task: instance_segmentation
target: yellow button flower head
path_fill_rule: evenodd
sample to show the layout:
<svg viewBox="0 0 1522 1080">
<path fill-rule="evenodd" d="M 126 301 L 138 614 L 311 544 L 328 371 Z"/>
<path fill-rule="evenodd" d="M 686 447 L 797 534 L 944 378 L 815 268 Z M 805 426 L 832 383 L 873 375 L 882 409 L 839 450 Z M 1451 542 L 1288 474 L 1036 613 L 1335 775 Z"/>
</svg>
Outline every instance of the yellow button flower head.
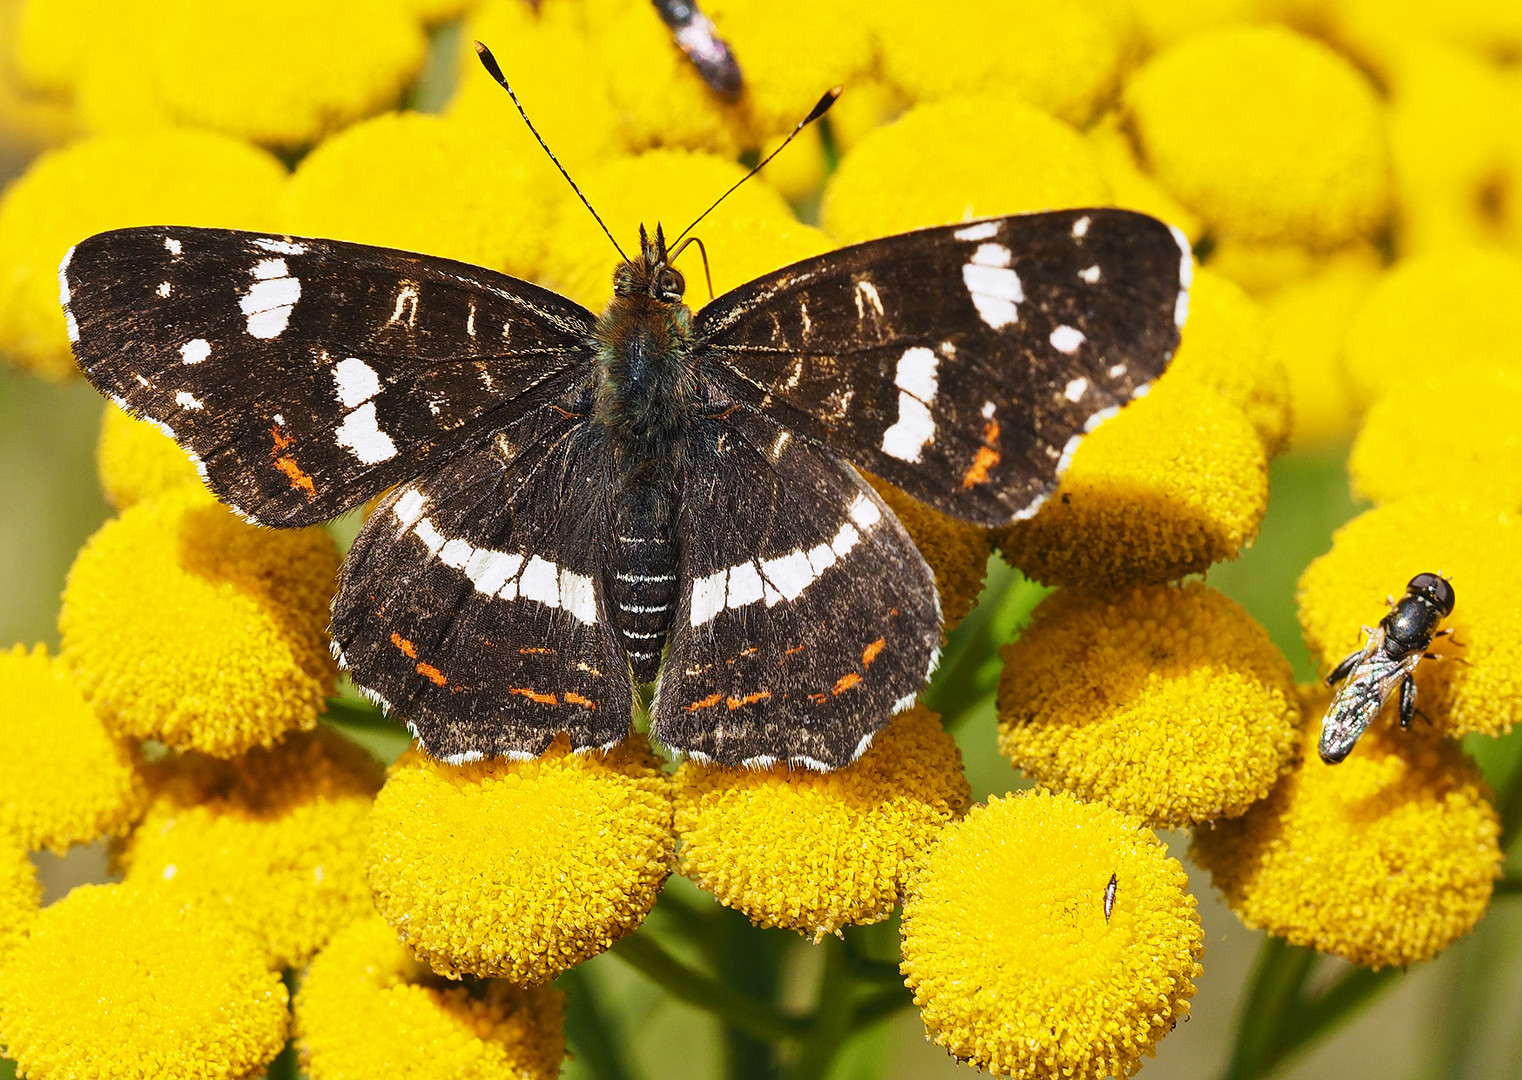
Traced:
<svg viewBox="0 0 1522 1080">
<path fill-rule="evenodd" d="M 0 830 L 0 965 L 4 964 L 12 950 L 25 940 L 38 914 L 42 891 L 35 867 L 24 844 L 8 831 Z"/>
<path fill-rule="evenodd" d="M 0 353 L 21 367 L 58 379 L 75 372 L 59 299 L 58 264 L 69 247 L 89 234 L 111 228 L 166 223 L 260 229 L 272 229 L 285 170 L 274 157 L 234 140 L 200 131 L 168 130 L 129 136 L 89 139 L 41 156 L 0 198 L 0 279 L 8 283 L 0 293 Z"/>
<path fill-rule="evenodd" d="M 0 828 L 33 849 L 47 848 L 60 855 L 72 845 L 90 842 L 105 834 L 122 834 L 141 816 L 147 799 L 136 750 L 108 734 L 66 668 L 39 645 L 30 652 L 20 645 L 0 654 L 0 727 L 7 733 L 7 753 L 0 760 Z"/>
<path fill-rule="evenodd" d="M 1329 694 L 1313 688 L 1302 704 L 1312 723 L 1307 727 L 1304 764 L 1243 817 L 1196 831 L 1191 857 L 1206 870 L 1240 919 L 1293 943 L 1337 955 L 1362 966 L 1408 965 L 1428 959 L 1468 932 L 1484 913 L 1504 859 L 1498 845 L 1499 822 L 1490 791 L 1473 762 L 1454 745 L 1423 732 L 1370 728 L 1345 761 L 1333 767 L 1322 763 L 1314 747 Z"/>
<path fill-rule="evenodd" d="M 521 989 L 501 980 L 450 985 L 413 959 L 384 920 L 372 914 L 353 923 L 337 935 L 308 968 L 295 1001 L 295 1025 L 302 1068 L 312 1080 L 350 1080 L 397 1075 L 415 1080 L 550 1080 L 557 1076 L 564 1056 L 564 994 L 548 987 Z"/>
<path fill-rule="evenodd" d="M 1080 803 L 1068 796 L 1033 791 L 991 800 L 942 832 L 904 905 L 902 968 L 931 1038 L 959 1059 L 1006 1077 L 1086 1080 L 1133 1075 L 1161 1037 L 1188 1013 L 1203 935 L 1184 871 L 1151 832 L 1114 809 Z M 1114 880 L 1113 905 L 1107 916 L 1107 885 Z"/>
<path fill-rule="evenodd" d="M 1407 497 L 1464 498 L 1522 510 L 1522 380 L 1522 369 L 1478 370 L 1456 379 L 1434 374 L 1393 386 L 1370 407 L 1349 456 L 1348 467 L 1355 492 L 1379 504 Z M 1423 418 L 1443 418 L 1441 441 L 1436 443 L 1415 433 Z"/>
<path fill-rule="evenodd" d="M 1452 736 L 1476 731 L 1496 736 L 1522 720 L 1522 612 L 1516 600 L 1522 593 L 1522 523 L 1515 514 L 1482 504 L 1467 505 L 1416 497 L 1362 513 L 1335 534 L 1331 551 L 1312 562 L 1298 581 L 1299 620 L 1308 646 L 1327 671 L 1361 645 L 1361 626 L 1374 627 L 1386 613 L 1385 597 L 1402 595 L 1407 582 L 1418 572 L 1446 573 L 1457 596 L 1454 611 L 1441 625 L 1455 629 L 1451 639 L 1435 638 L 1433 652 L 1463 658 L 1464 663 L 1426 660 L 1416 668 L 1419 709 L 1443 732 Z"/>
<path fill-rule="evenodd" d="M 541 223 L 547 211 L 546 184 L 556 178 L 542 157 L 525 159 L 497 140 L 485 139 L 466 122 L 421 113 L 391 113 L 360 123 L 323 143 L 301 162 L 287 188 L 282 219 L 286 233 L 337 238 L 448 257 L 526 277 L 534 274 L 540 257 Z M 511 102 L 499 91 L 501 105 L 511 110 Z"/>
<path fill-rule="evenodd" d="M 396 762 L 375 804 L 369 831 L 368 873 L 377 908 L 417 956 L 443 975 L 502 977 L 524 986 L 545 982 L 596 954 L 636 929 L 654 903 L 670 868 L 672 842 L 669 786 L 644 737 L 635 736 L 609 751 L 573 754 L 562 735 L 541 758 L 518 762 L 501 758 L 465 765 L 446 765 L 414 749 Z"/>
<path fill-rule="evenodd" d="M 992 536 L 989 530 L 944 515 L 887 484 L 869 477 L 874 487 L 900 520 L 934 573 L 936 588 L 944 622 L 944 630 L 948 633 L 971 611 L 983 586 L 992 545 Z"/>
<path fill-rule="evenodd" d="M 1135 814 L 1154 826 L 1175 827 L 1241 813 L 1265 794 L 1297 758 L 1299 722 L 1291 670 L 1263 629 L 1233 601 L 1203 584 L 1139 588 L 1113 599 L 1062 589 L 1042 602 L 1019 640 L 1005 647 L 998 701 L 1001 750 L 1038 783 Z"/>
<path fill-rule="evenodd" d="M 708 154 L 677 150 L 658 150 L 635 157 L 619 156 L 591 169 L 578 181 L 626 252 L 637 258 L 638 228 L 642 223 L 653 237 L 657 224 L 664 225 L 669 243 L 745 172 L 735 162 Z M 830 244 L 818 231 L 798 222 L 782 197 L 766 184 L 746 183 L 698 228 L 707 249 L 716 297 L 772 269 L 827 250 Z M 597 313 L 612 296 L 612 273 L 619 257 L 580 203 L 569 197 L 559 204 L 548 242 L 543 279 Z M 708 301 L 700 253 L 694 246 L 676 263 L 687 279 L 687 301 L 695 310 Z"/>
<path fill-rule="evenodd" d="M 1262 440 L 1243 412 L 1206 386 L 1164 376 L 1145 398 L 1126 407 L 1083 440 L 1055 491 L 1032 518 L 1017 522 L 998 534 L 998 543 L 1008 560 L 1029 577 L 1045 584 L 1121 588 L 1138 583 L 1156 583 L 1203 571 L 1214 562 L 1235 557 L 1255 537 L 1268 501 L 1267 463 Z"/>
<path fill-rule="evenodd" d="M 893 123 L 871 132 L 845 157 L 827 187 L 821 208 L 821 226 L 836 242 L 850 243 L 912 229 L 997 215 L 1109 203 L 1109 194 L 1093 149 L 1076 130 L 1007 92 L 955 98 L 916 107 Z"/>
<path fill-rule="evenodd" d="M 479 133 L 481 141 L 498 141 L 508 153 L 527 164 L 545 156 L 507 96 L 483 70 L 472 46 L 476 39 L 489 46 L 530 117 L 558 158 L 583 185 L 585 170 L 621 146 L 620 121 L 610 102 L 608 89 L 587 34 L 585 5 L 561 0 L 547 0 L 535 6 L 517 0 L 484 0 L 470 15 L 461 34 L 456 91 L 445 112 Z M 541 162 L 551 185 L 558 181 L 549 161 Z"/>
<path fill-rule="evenodd" d="M 1144 41 L 1154 50 L 1193 33 L 1227 24 L 1259 19 L 1274 5 L 1263 0 L 1132 0 Z"/>
<path fill-rule="evenodd" d="M 278 972 L 269 969 L 259 944 L 212 908 L 182 904 L 163 892 L 129 886 L 83 885 L 39 914 L 27 941 L 17 947 L 0 973 L 0 1029 L 20 1074 L 38 1080 L 89 1077 L 104 1080 L 173 1077 L 189 1080 L 247 1080 L 259 1076 L 285 1043 L 288 995 Z"/>
<path fill-rule="evenodd" d="M 269 745 L 291 728 L 311 728 L 336 682 L 336 666 L 329 652 L 325 628 L 339 560 L 332 541 L 321 529 L 263 530 L 241 521 L 204 491 L 181 488 L 130 508 L 87 541 L 71 568 L 59 618 L 62 656 L 110 729 L 123 736 L 154 738 L 172 747 L 229 756 L 255 745 Z"/>
<path fill-rule="evenodd" d="M 97 469 L 106 499 L 117 511 L 173 489 L 184 487 L 198 489 L 203 486 L 193 463 L 177 443 L 151 422 L 136 419 L 109 402 L 103 410 L 100 436 L 97 446 Z"/>
<path fill-rule="evenodd" d="M 820 938 L 847 925 L 877 922 L 896 906 L 910 870 L 945 824 L 960 815 L 970 796 L 956 745 L 934 714 L 917 705 L 879 732 L 864 755 L 846 768 L 828 773 L 786 769 L 736 770 L 685 762 L 676 775 L 676 831 L 682 841 L 681 870 L 702 887 L 761 926 L 781 926 Z"/>
<path fill-rule="evenodd" d="M 98 132 L 178 124 L 220 131 L 267 145 L 293 148 L 309 145 L 335 129 L 394 104 L 422 66 L 427 45 L 419 16 L 402 0 L 335 0 L 314 6 L 295 0 L 267 0 L 258 4 L 226 7 L 192 0 L 160 0 L 152 20 L 101 16 L 98 0 L 32 3 L 16 50 L 23 70 L 73 91 L 85 124 Z"/>
<path fill-rule="evenodd" d="M 1502 366 L 1522 366 L 1522 306 L 1514 302 L 1522 292 L 1522 257 L 1512 253 L 1480 249 L 1454 249 L 1423 254 L 1398 263 L 1374 285 L 1350 326 L 1346 344 L 1346 364 L 1356 392 L 1363 405 L 1399 385 L 1427 376 L 1437 364 L 1448 378 L 1458 380 Z"/>
<path fill-rule="evenodd" d="M 1178 351 L 1170 366 L 1174 380 L 1186 380 L 1215 389 L 1221 396 L 1242 410 L 1264 441 L 1266 453 L 1271 457 L 1283 451 L 1289 439 L 1291 417 L 1288 378 L 1278 354 L 1270 349 L 1266 322 L 1261 308 L 1233 283 L 1203 267 L 1195 273 L 1190 288 L 1189 313 Z"/>
<path fill-rule="evenodd" d="M 1374 90 L 1352 64 L 1323 45 L 1281 27 L 1255 26 L 1206 31 L 1183 40 L 1155 56 L 1127 85 L 1126 100 L 1133 128 L 1156 177 L 1221 233 L 1252 240 L 1291 241 L 1312 246 L 1332 246 L 1376 231 L 1385 219 L 1389 201 L 1389 160 L 1383 120 Z"/>
<path fill-rule="evenodd" d="M 1183 205 L 1145 170 L 1137 157 L 1135 147 L 1122 128 L 1121 117 L 1113 113 L 1101 119 L 1086 134 L 1093 149 L 1102 175 L 1111 192 L 1111 204 L 1145 213 L 1176 226 L 1185 233 L 1192 244 L 1198 242 L 1204 232 L 1204 227 L 1198 216 Z"/>
<path fill-rule="evenodd" d="M 1123 64 L 1134 45 L 1136 27 L 1128 4 L 1112 0 L 1071 0 L 1060 5 L 1033 0 L 954 0 L 929 6 L 905 0 L 872 4 L 867 10 L 880 39 L 885 75 L 915 99 L 934 99 L 992 89 L 1008 89 L 1021 98 L 1074 124 L 1087 124 L 1115 88 Z"/>
<path fill-rule="evenodd" d="M 1347 253 L 1325 261 L 1311 274 L 1272 293 L 1263 300 L 1271 346 L 1286 368 L 1290 393 L 1294 444 L 1309 446 L 1329 446 L 1340 442 L 1353 428 L 1353 407 L 1344 362 L 1343 348 L 1351 320 L 1379 274 L 1379 261 L 1371 249 L 1356 247 Z"/>
<path fill-rule="evenodd" d="M 178 895 L 224 907 L 231 921 L 252 931 L 269 952 L 272 967 L 303 964 L 335 930 L 372 909 L 364 868 L 364 826 L 373 796 L 381 784 L 381 767 L 366 751 L 329 730 L 290 734 L 272 749 L 256 748 L 230 762 L 189 753 L 155 768 L 155 794 L 145 818 L 118 856 L 128 882 L 163 882 Z"/>
</svg>

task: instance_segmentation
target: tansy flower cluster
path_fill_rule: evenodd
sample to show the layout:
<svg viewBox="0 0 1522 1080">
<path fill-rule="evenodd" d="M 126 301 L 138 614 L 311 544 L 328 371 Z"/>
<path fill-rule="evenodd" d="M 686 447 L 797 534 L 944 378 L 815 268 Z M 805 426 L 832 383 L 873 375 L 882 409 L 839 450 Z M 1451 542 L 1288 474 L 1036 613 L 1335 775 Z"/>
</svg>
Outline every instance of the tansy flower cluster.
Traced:
<svg viewBox="0 0 1522 1080">
<path fill-rule="evenodd" d="M 933 570 L 948 635 L 941 680 L 835 773 L 666 761 L 636 723 L 613 748 L 449 765 L 411 748 L 339 678 L 326 627 L 347 528 L 263 530 L 218 503 L 170 436 L 106 403 L 98 443 L 98 479 L 114 514 L 75 556 L 58 612 L 59 647 L 0 651 L 0 709 L 13 749 L 0 763 L 0 1040 L 24 1077 L 259 1077 L 287 1046 L 310 1078 L 554 1077 L 572 1046 L 592 1066 L 622 1052 L 601 1024 L 589 961 L 608 952 L 727 1025 L 732 1047 L 819 1076 L 846 1042 L 912 1005 L 931 1040 L 978 1069 L 1028 1079 L 1129 1077 L 1183 1017 L 1202 972 L 1203 933 L 1185 872 L 1151 830 L 1192 828 L 1191 854 L 1244 924 L 1374 969 L 1432 958 L 1484 915 L 1513 828 L 1455 736 L 1505 734 L 1522 710 L 1522 435 L 1522 201 L 1522 78 L 1494 57 L 1517 55 L 1522 29 L 1499 0 L 1448 18 L 1416 4 L 1014 0 L 856 5 L 827 0 L 712 0 L 703 7 L 740 59 L 745 89 L 734 102 L 713 95 L 646 0 L 400 0 L 238 7 L 174 0 L 151 17 L 92 0 L 0 1 L 0 138 L 38 153 L 0 197 L 0 354 L 15 370 L 58 381 L 75 375 L 56 271 L 64 251 L 93 232 L 141 224 L 201 225 L 337 238 L 449 256 L 536 281 L 600 311 L 611 295 L 609 246 L 469 48 L 487 41 L 539 130 L 615 236 L 693 221 L 833 85 L 845 87 L 837 107 L 701 225 L 715 295 L 795 260 L 896 231 L 1045 209 L 1116 205 L 1164 218 L 1193 244 L 1180 345 L 1165 376 L 1079 443 L 1039 512 L 993 531 L 950 518 L 873 479 Z M 1268 506 L 1270 461 L 1290 447 L 1323 448 L 1355 432 L 1348 471 L 1370 508 L 1300 578 L 1300 625 L 1323 672 L 1347 655 L 1415 572 L 1443 572 L 1457 591 L 1452 634 L 1415 673 L 1423 719 L 1407 731 L 1382 718 L 1337 767 L 1313 751 L 1327 693 L 1300 686 L 1270 634 L 1208 577 L 1254 542 Z M 44 907 L 29 852 L 107 842 L 113 879 L 80 886 Z M 979 798 L 964 769 L 970 714 L 997 714 L 997 748 L 1034 788 Z M 813 1009 L 783 1007 L 782 952 L 797 946 L 823 956 Z M 707 300 L 695 253 L 683 257 L 693 307 Z"/>
</svg>

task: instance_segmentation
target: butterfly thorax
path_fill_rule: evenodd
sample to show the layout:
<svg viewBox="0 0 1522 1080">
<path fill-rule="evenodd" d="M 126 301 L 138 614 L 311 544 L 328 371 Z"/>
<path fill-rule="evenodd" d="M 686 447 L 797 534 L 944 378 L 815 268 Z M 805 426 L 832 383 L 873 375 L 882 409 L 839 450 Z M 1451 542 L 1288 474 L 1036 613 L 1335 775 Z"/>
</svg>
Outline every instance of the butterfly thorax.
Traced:
<svg viewBox="0 0 1522 1080">
<path fill-rule="evenodd" d="M 615 295 L 597 324 L 597 419 L 604 428 L 613 459 L 612 532 L 605 589 L 636 678 L 643 682 L 655 678 L 677 598 L 675 518 L 687 432 L 698 395 L 691 345 L 691 312 L 682 302 L 683 276 L 668 265 L 664 239 L 659 228 L 653 240 L 641 229 L 642 255 L 621 265 L 614 275 Z"/>
</svg>

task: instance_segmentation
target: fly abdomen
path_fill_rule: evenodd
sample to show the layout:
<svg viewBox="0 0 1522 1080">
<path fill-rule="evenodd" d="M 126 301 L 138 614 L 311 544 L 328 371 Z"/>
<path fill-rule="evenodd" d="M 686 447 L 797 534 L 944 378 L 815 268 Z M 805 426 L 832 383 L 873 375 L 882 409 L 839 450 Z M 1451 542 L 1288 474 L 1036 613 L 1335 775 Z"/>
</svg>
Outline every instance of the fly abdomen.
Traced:
<svg viewBox="0 0 1522 1080">
<path fill-rule="evenodd" d="M 628 492 L 618 501 L 614 516 L 612 572 L 608 593 L 613 602 L 615 623 L 624 644 L 635 678 L 641 683 L 655 679 L 677 600 L 676 552 L 671 537 L 673 499 L 647 489 Z"/>
</svg>

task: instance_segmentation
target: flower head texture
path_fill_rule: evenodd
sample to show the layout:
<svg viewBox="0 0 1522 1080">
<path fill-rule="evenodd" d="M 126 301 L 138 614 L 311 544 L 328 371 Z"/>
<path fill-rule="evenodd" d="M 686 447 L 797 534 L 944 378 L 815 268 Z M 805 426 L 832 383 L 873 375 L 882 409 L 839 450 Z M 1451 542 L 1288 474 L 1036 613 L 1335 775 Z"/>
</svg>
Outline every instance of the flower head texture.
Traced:
<svg viewBox="0 0 1522 1080">
<path fill-rule="evenodd" d="M 226 756 L 273 742 L 288 729 L 312 727 L 337 678 L 325 632 L 338 561 L 332 540 L 319 529 L 266 531 L 241 521 L 203 490 L 183 488 L 132 507 L 104 526 L 83 548 L 71 569 L 60 615 L 61 655 L 111 731 L 123 736 L 152 737 L 170 746 Z"/>
<path fill-rule="evenodd" d="M 1203 935 L 1184 871 L 1152 833 L 1118 811 L 1079 803 L 1070 796 L 1033 791 L 993 800 L 944 830 L 914 882 L 904 911 L 902 969 L 931 1038 L 961 1060 L 1005 1077 L 1089 1079 L 1131 1076 L 1161 1038 L 1189 1011 Z M 1107 893 L 1114 901 L 1107 919 Z"/>
<path fill-rule="evenodd" d="M 197 489 L 203 486 L 193 463 L 174 441 L 150 422 L 134 418 L 113 404 L 108 403 L 102 413 L 101 431 L 97 447 L 97 467 L 102 489 L 109 503 L 118 511 L 176 488 L 187 487 Z"/>
<path fill-rule="evenodd" d="M 35 868 L 23 843 L 9 831 L 0 831 L 0 967 L 4 964 L 11 951 L 25 941 L 39 913 L 42 888 Z"/>
<path fill-rule="evenodd" d="M 172 221 L 185 224 L 268 229 L 276 224 L 277 203 L 286 172 L 273 156 L 233 139 L 201 130 L 167 129 L 145 133 L 87 139 L 42 155 L 0 197 L 0 276 L 8 285 L 0 294 L 0 354 L 21 367 L 52 378 L 64 378 L 76 372 L 59 303 L 58 265 L 69 247 L 89 234 L 108 229 Z"/>
<path fill-rule="evenodd" d="M 364 829 L 372 798 L 381 785 L 381 767 L 365 750 L 321 727 L 313 732 L 294 732 L 270 749 L 257 748 L 228 761 L 190 753 L 154 766 L 154 798 L 141 825 L 124 844 L 118 858 L 128 882 L 161 883 L 171 894 L 222 907 L 231 921 L 252 931 L 268 949 L 273 967 L 303 964 L 335 930 L 372 909 L 364 868 Z"/>
<path fill-rule="evenodd" d="M 1008 560 L 1029 577 L 1042 583 L 1117 589 L 1140 583 L 1159 583 L 1204 570 L 1212 563 L 1234 557 L 1255 537 L 1268 501 L 1267 462 L 1262 439 L 1245 414 L 1210 387 L 1165 378 L 1142 400 L 1130 405 L 1083 440 L 1057 488 L 1033 517 L 998 532 L 998 545 Z"/>
<path fill-rule="evenodd" d="M 934 573 L 937 593 L 943 616 L 945 632 L 949 633 L 974 606 L 982 587 L 992 546 L 992 536 L 989 530 L 944 515 L 874 477 L 873 486 L 899 519 Z"/>
<path fill-rule="evenodd" d="M 423 1080 L 550 1080 L 558 1075 L 565 1052 L 563 1029 L 564 995 L 548 987 L 519 988 L 500 980 L 451 984 L 418 963 L 396 939 L 394 930 L 376 915 L 368 915 L 340 931 L 309 967 L 295 1001 L 295 1028 L 302 1067 L 311 1080 L 364 1080 L 387 1075 Z"/>
<path fill-rule="evenodd" d="M 31 849 L 49 849 L 60 855 L 73 844 L 88 843 L 104 835 L 122 834 L 143 814 L 147 793 L 136 748 L 108 734 L 66 667 L 39 646 L 30 651 L 18 646 L 0 654 L 0 725 L 6 733 L 8 751 L 0 761 L 0 828 Z"/>
<path fill-rule="evenodd" d="M 1199 583 L 1139 588 L 1114 598 L 1063 589 L 1042 602 L 1021 639 L 1006 647 L 999 694 L 1000 748 L 1019 768 L 1043 785 L 1134 814 L 1152 825 L 1174 827 L 1241 813 L 1266 794 L 1296 760 L 1300 719 L 1290 669 L 1261 627 L 1230 599 Z"/>
<path fill-rule="evenodd" d="M 8 1056 L 17 1062 L 19 1074 L 39 1080 L 89 1077 L 93 1080 L 128 1080 L 156 1076 L 203 1080 L 254 1080 L 286 1041 L 287 992 L 278 972 L 269 969 L 259 943 L 213 907 L 185 903 L 161 891 L 118 885 L 83 885 L 43 911 L 0 972 L 0 1023 Z"/>
<path fill-rule="evenodd" d="M 1422 572 L 1447 574 L 1457 597 L 1453 612 L 1441 625 L 1454 629 L 1452 639 L 1435 638 L 1433 651 L 1457 660 L 1424 660 L 1416 667 L 1417 706 L 1444 734 L 1503 733 L 1522 719 L 1522 617 L 1515 600 L 1522 592 L 1522 523 L 1514 513 L 1487 505 L 1448 504 L 1423 498 L 1410 498 L 1365 512 L 1336 533 L 1331 551 L 1312 562 L 1299 580 L 1299 617 L 1306 643 L 1327 671 L 1362 644 L 1361 627 L 1374 627 L 1387 611 L 1385 598 L 1402 594 L 1409 579 Z M 1395 716 L 1393 702 L 1385 715 Z"/>
<path fill-rule="evenodd" d="M 878 734 L 864 755 L 846 768 L 828 773 L 778 767 L 748 771 L 684 762 L 675 778 L 675 828 L 681 843 L 680 870 L 717 898 L 763 926 L 783 926 L 819 938 L 846 925 L 874 922 L 886 917 L 896 905 L 911 868 L 946 823 L 960 815 L 970 795 L 955 742 L 922 705 L 902 714 Z"/>
<path fill-rule="evenodd" d="M 1307 694 L 1303 705 L 1312 722 L 1307 729 L 1304 763 L 1243 817 L 1197 830 L 1191 853 L 1242 920 L 1296 944 L 1335 954 L 1361 966 L 1409 965 L 1432 957 L 1471 929 L 1485 911 L 1502 864 L 1498 820 L 1489 789 L 1472 762 L 1456 746 L 1424 732 L 1371 728 L 1346 760 L 1336 766 L 1323 764 L 1313 748 L 1329 695 L 1319 690 Z"/>
<path fill-rule="evenodd" d="M 369 829 L 368 873 L 377 909 L 418 957 L 442 974 L 506 978 L 522 986 L 546 982 L 633 932 L 653 905 L 670 869 L 672 841 L 669 785 L 643 737 L 634 737 L 610 750 L 573 754 L 563 736 L 541 758 L 523 761 L 498 758 L 466 765 L 448 765 L 413 749 L 396 763 L 374 806 Z"/>
</svg>

